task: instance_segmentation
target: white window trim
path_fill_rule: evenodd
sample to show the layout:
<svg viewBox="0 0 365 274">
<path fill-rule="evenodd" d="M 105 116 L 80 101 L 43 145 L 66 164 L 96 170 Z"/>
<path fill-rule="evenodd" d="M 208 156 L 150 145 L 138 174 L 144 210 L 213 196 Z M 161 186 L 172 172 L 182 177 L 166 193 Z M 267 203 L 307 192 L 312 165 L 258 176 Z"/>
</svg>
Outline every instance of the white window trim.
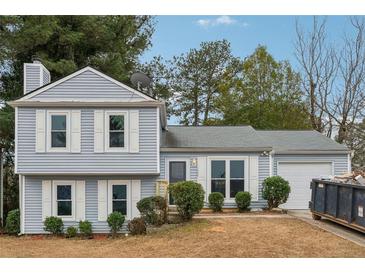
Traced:
<svg viewBox="0 0 365 274">
<path fill-rule="evenodd" d="M 208 163 L 207 164 L 207 183 L 208 181 L 207 190 L 207 191 L 208 196 L 211 192 L 211 164 L 212 160 L 224 160 L 225 162 L 226 174 L 225 182 L 226 181 L 225 185 L 225 189 L 226 193 L 225 202 L 234 202 L 235 198 L 230 198 L 230 166 L 229 161 L 232 160 L 243 160 L 244 162 L 244 191 L 249 191 L 249 176 L 248 172 L 249 172 L 248 168 L 249 164 L 249 157 L 247 156 L 211 156 L 207 158 Z"/>
<path fill-rule="evenodd" d="M 112 187 L 115 185 L 126 185 L 127 189 L 126 205 L 127 207 L 127 215 L 124 217 L 128 220 L 131 219 L 132 210 L 131 205 L 131 192 L 130 181 L 128 180 L 108 180 L 108 215 L 113 212 L 112 210 L 113 206 L 112 201 L 113 201 L 112 196 Z"/>
<path fill-rule="evenodd" d="M 76 195 L 75 190 L 76 192 L 75 185 L 75 181 L 71 180 L 54 180 L 52 184 L 53 192 L 53 215 L 60 218 L 65 221 L 75 221 L 76 199 Z M 60 185 L 71 185 L 71 189 L 72 209 L 72 215 L 70 216 L 58 216 L 57 211 L 57 186 Z"/>
<path fill-rule="evenodd" d="M 128 152 L 129 150 L 129 122 L 128 111 L 116 110 L 112 110 L 114 111 L 105 111 L 105 119 L 104 123 L 105 129 L 104 139 L 105 143 L 105 151 L 108 152 Z M 124 147 L 118 148 L 120 147 L 110 147 L 109 144 L 109 117 L 112 115 L 123 115 L 124 117 Z"/>
<path fill-rule="evenodd" d="M 47 113 L 47 152 L 70 152 L 70 146 L 71 132 L 70 121 L 71 123 L 70 114 L 70 110 L 48 110 Z M 51 124 L 52 118 L 51 120 L 52 115 L 66 115 L 66 146 L 65 148 L 59 147 L 55 147 L 55 148 L 51 146 L 51 137 L 52 139 L 51 132 Z"/>
</svg>

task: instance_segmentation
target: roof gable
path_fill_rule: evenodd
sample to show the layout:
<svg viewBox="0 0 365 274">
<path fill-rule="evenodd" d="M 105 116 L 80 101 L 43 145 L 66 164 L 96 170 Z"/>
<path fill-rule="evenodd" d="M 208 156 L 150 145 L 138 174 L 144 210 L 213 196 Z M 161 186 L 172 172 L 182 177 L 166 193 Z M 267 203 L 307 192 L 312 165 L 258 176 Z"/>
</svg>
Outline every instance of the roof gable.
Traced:
<svg viewBox="0 0 365 274">
<path fill-rule="evenodd" d="M 18 100 L 23 101 L 45 101 L 49 102 L 60 101 L 83 101 L 87 102 L 92 101 L 99 101 L 106 102 L 111 101 L 132 102 L 155 101 L 155 99 L 124 84 L 104 74 L 97 70 L 90 67 L 85 67 L 55 82 L 40 88 L 27 94 Z"/>
</svg>

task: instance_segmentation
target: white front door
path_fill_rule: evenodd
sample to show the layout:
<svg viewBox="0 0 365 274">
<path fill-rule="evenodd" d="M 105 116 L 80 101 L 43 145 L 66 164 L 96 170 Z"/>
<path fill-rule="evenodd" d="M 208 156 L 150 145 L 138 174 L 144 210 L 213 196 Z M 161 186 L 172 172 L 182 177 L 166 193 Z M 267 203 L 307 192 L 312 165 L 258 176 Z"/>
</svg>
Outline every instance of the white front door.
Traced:
<svg viewBox="0 0 365 274">
<path fill-rule="evenodd" d="M 280 206 L 281 208 L 290 209 L 309 209 L 309 202 L 311 198 L 311 194 L 310 183 L 313 178 L 318 178 L 324 176 L 332 175 L 332 162 L 280 162 L 278 164 L 278 175 L 289 181 L 290 186 L 291 190 L 289 197 L 286 203 Z"/>
</svg>

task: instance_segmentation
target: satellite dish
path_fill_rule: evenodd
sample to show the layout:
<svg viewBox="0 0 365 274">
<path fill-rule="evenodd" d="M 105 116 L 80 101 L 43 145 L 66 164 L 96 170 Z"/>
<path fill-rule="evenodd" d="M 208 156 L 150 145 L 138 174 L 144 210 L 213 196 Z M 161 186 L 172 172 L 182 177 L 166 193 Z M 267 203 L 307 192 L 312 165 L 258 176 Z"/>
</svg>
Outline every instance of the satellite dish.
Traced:
<svg viewBox="0 0 365 274">
<path fill-rule="evenodd" d="M 149 87 L 151 83 L 151 79 L 145 74 L 141 72 L 137 72 L 133 73 L 130 79 L 132 84 L 139 90 Z"/>
</svg>

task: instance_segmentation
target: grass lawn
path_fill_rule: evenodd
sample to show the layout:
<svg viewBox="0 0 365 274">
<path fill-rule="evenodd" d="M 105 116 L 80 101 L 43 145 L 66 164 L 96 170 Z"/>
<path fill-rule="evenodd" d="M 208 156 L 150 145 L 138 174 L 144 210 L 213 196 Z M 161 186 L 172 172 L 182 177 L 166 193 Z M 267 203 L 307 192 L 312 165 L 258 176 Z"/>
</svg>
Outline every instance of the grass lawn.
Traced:
<svg viewBox="0 0 365 274">
<path fill-rule="evenodd" d="M 54 238 L 39 236 L 24 236 L 20 237 L 0 236 L 0 257 L 365 257 L 365 248 L 331 234 L 294 218 L 277 218 L 273 219 L 257 218 L 242 219 L 238 218 L 226 218 L 224 219 L 196 220 L 186 225 L 164 231 L 157 232 L 144 236 L 132 236 L 115 239 L 100 237 L 90 240 Z"/>
</svg>

